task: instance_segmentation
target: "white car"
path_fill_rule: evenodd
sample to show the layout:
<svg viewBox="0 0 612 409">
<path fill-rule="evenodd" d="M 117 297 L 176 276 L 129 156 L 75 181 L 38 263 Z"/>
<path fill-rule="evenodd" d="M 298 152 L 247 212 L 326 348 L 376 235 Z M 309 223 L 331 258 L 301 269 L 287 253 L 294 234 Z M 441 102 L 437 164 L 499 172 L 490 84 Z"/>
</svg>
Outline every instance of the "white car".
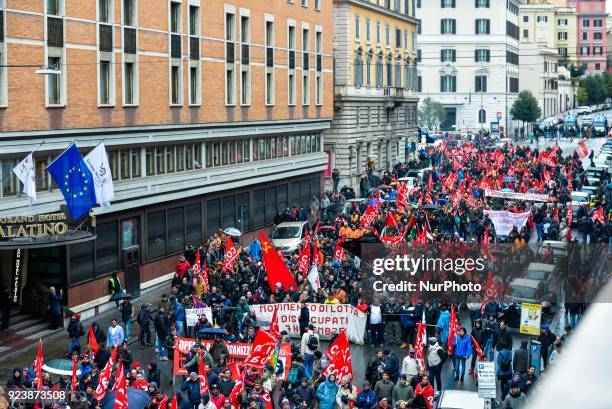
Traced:
<svg viewBox="0 0 612 409">
<path fill-rule="evenodd" d="M 284 222 L 276 226 L 271 236 L 273 245 L 278 249 L 282 249 L 284 253 L 292 253 L 296 251 L 298 247 L 303 241 L 305 235 L 309 228 L 308 222 L 304 221 L 300 221 L 296 222 Z"/>
<path fill-rule="evenodd" d="M 577 108 L 576 108 L 575 112 L 579 115 L 586 114 L 590 114 L 592 111 L 590 107 L 588 106 L 581 106 Z"/>
</svg>

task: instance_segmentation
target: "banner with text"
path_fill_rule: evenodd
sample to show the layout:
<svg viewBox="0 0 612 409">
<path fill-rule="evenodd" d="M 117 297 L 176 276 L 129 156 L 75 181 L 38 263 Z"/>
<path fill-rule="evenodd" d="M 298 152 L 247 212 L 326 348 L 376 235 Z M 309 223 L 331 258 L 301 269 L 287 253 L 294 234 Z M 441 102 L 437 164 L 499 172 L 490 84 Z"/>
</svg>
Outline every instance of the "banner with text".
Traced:
<svg viewBox="0 0 612 409">
<path fill-rule="evenodd" d="M 527 201 L 540 202 L 545 203 L 550 201 L 550 196 L 546 194 L 542 194 L 527 192 L 528 193 L 508 192 L 499 191 L 495 190 L 485 189 L 485 197 L 492 197 L 501 198 L 509 200 L 520 200 Z"/>
<path fill-rule="evenodd" d="M 490 218 L 495 228 L 495 231 L 498 236 L 507 236 L 515 225 L 520 230 L 527 222 L 531 213 L 531 212 L 514 213 L 507 211 L 484 210 L 484 214 Z"/>
<path fill-rule="evenodd" d="M 211 307 L 207 307 L 203 308 L 185 309 L 187 327 L 191 327 L 195 325 L 202 314 L 206 316 L 208 320 L 212 325 L 213 319 Z"/>
<path fill-rule="evenodd" d="M 189 351 L 196 341 L 196 339 L 190 338 L 184 338 L 178 337 L 175 339 L 174 358 L 174 374 L 179 375 L 189 375 L 185 367 L 187 355 Z M 252 344 L 242 343 L 226 343 L 230 355 L 228 359 L 228 364 L 236 362 L 241 363 L 251 354 Z M 281 343 L 278 357 L 277 370 L 277 374 L 282 371 L 282 379 L 286 381 L 291 364 L 291 345 L 288 343 Z M 210 350 L 213 341 L 203 341 L 199 342 L 206 350 Z"/>
<path fill-rule="evenodd" d="M 352 342 L 363 345 L 366 329 L 367 315 L 348 304 L 322 304 L 310 303 L 307 304 L 310 314 L 310 323 L 315 326 L 315 332 L 323 339 L 330 339 L 334 334 L 338 334 L 340 328 L 346 329 L 348 339 Z M 255 310 L 258 320 L 271 322 L 272 316 L 275 308 L 278 309 L 277 315 L 280 331 L 286 330 L 291 337 L 300 337 L 299 318 L 301 307 L 299 303 L 282 303 L 280 304 L 272 304 L 254 305 L 250 307 Z"/>
</svg>

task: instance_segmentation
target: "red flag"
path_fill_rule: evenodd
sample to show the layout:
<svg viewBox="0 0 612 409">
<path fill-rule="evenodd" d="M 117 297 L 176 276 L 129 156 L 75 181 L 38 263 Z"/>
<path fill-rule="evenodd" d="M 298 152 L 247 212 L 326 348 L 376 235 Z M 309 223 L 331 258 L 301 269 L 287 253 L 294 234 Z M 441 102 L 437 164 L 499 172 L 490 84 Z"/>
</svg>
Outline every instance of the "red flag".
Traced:
<svg viewBox="0 0 612 409">
<path fill-rule="evenodd" d="M 451 307 L 450 315 L 449 332 L 447 344 L 447 351 L 449 355 L 453 355 L 453 342 L 455 338 L 458 333 L 459 327 L 454 307 L 454 303 Z"/>
<path fill-rule="evenodd" d="M 597 221 L 598 221 L 603 224 L 605 223 L 604 212 L 603 214 L 603 209 L 604 208 L 600 207 L 593 213 L 592 217 L 591 217 L 594 222 Z"/>
<path fill-rule="evenodd" d="M 334 258 L 339 261 L 342 261 L 344 257 L 344 249 L 340 244 L 340 240 L 339 240 L 334 249 Z"/>
<path fill-rule="evenodd" d="M 338 380 L 347 375 L 349 375 L 353 380 L 353 373 L 350 350 L 348 339 L 345 331 L 341 330 L 339 335 L 333 343 L 329 345 L 326 353 L 329 363 L 321 375 L 326 377 L 330 373 L 334 373 Z"/>
<path fill-rule="evenodd" d="M 298 263 L 298 271 L 304 275 L 307 274 L 310 264 L 311 250 L 309 242 L 304 242 L 306 243 L 304 247 L 302 249 L 299 254 Z"/>
<path fill-rule="evenodd" d="M 241 392 L 243 384 L 242 380 L 235 380 L 235 385 L 230 394 L 229 398 L 232 403 L 232 406 L 236 408 L 240 407 L 238 399 L 238 394 Z"/>
<path fill-rule="evenodd" d="M 381 234 L 381 236 L 388 234 L 387 231 L 388 228 L 392 228 L 395 230 L 395 234 L 399 234 L 399 229 L 396 223 L 395 219 L 392 214 L 392 212 L 388 212 L 387 214 L 385 226 L 383 228 Z"/>
<path fill-rule="evenodd" d="M 268 332 L 268 331 L 260 329 L 256 334 L 250 354 L 243 362 L 243 367 L 251 367 L 259 369 L 263 368 L 267 363 L 277 344 L 278 338 Z"/>
<path fill-rule="evenodd" d="M 576 150 L 580 158 L 583 158 L 588 156 L 588 149 L 584 141 L 580 141 Z"/>
<path fill-rule="evenodd" d="M 202 265 L 200 272 L 201 272 L 202 277 L 203 281 L 207 288 L 208 288 L 208 282 L 209 284 L 208 273 L 207 268 L 206 259 L 204 259 Z"/>
<path fill-rule="evenodd" d="M 493 274 L 490 270 L 487 276 L 485 287 L 485 296 L 483 304 L 487 301 L 490 300 L 494 300 L 498 298 L 497 284 L 494 279 Z"/>
<path fill-rule="evenodd" d="M 99 350 L 99 348 L 92 325 L 90 325 L 88 337 L 88 341 L 90 346 L 91 351 L 95 354 L 97 354 Z"/>
<path fill-rule="evenodd" d="M 201 266 L 200 251 L 198 248 L 196 251 L 195 259 L 193 267 L 193 273 L 194 275 L 198 275 L 200 274 Z"/>
<path fill-rule="evenodd" d="M 278 322 L 277 311 L 278 313 L 278 307 L 275 307 L 274 310 L 271 321 L 268 331 L 275 337 L 280 338 L 280 330 Z"/>
<path fill-rule="evenodd" d="M 323 265 L 324 261 L 324 257 L 322 253 L 319 248 L 318 244 L 314 247 L 313 263 L 319 265 L 319 266 Z"/>
<path fill-rule="evenodd" d="M 77 359 L 75 358 L 73 358 L 73 364 L 71 382 L 71 388 L 72 392 L 75 392 L 76 391 L 78 387 L 77 372 Z"/>
<path fill-rule="evenodd" d="M 366 229 L 369 229 L 378 215 L 378 211 L 373 206 L 369 205 L 366 209 L 366 210 L 362 215 L 360 219 L 360 225 Z"/>
<path fill-rule="evenodd" d="M 200 380 L 200 396 L 205 396 L 203 395 L 209 394 L 209 389 L 207 377 L 204 364 L 203 354 L 201 351 L 198 367 L 199 376 Z"/>
<path fill-rule="evenodd" d="M 240 380 L 242 376 L 240 368 L 238 362 L 234 362 L 229 365 L 230 366 L 231 374 L 231 379 L 236 382 Z"/>
<path fill-rule="evenodd" d="M 417 323 L 417 334 L 415 342 L 415 350 L 417 359 L 421 362 L 421 367 L 425 367 L 424 360 L 424 346 L 426 343 L 426 324 L 422 323 Z"/>
<path fill-rule="evenodd" d="M 398 208 L 402 208 L 408 204 L 407 196 L 408 194 L 408 190 L 406 182 L 402 182 L 397 185 L 397 204 Z"/>
<path fill-rule="evenodd" d="M 320 225 L 320 220 L 321 219 L 317 220 L 317 223 L 315 227 L 314 232 L 315 235 L 319 233 Z"/>
<path fill-rule="evenodd" d="M 428 187 L 429 191 L 433 191 L 433 187 L 434 187 L 433 185 L 432 172 L 429 173 Z"/>
<path fill-rule="evenodd" d="M 557 222 L 558 224 L 559 222 L 559 212 L 557 207 L 555 207 L 553 215 L 553 217 Z"/>
<path fill-rule="evenodd" d="M 305 243 L 309 243 L 312 242 L 312 236 L 309 229 L 307 228 L 304 235 L 304 241 Z"/>
<path fill-rule="evenodd" d="M 229 271 L 233 273 L 234 272 L 233 265 L 234 261 L 238 258 L 239 254 L 231 239 L 231 236 L 228 236 L 226 242 L 226 251 L 224 261 L 224 271 Z"/>
<path fill-rule="evenodd" d="M 483 354 L 482 350 L 480 346 L 477 341 L 473 335 L 471 335 L 471 338 L 473 346 L 477 354 L 478 359 L 481 359 Z"/>
<path fill-rule="evenodd" d="M 260 396 L 264 403 L 264 408 L 267 409 L 273 409 L 273 407 L 271 397 L 268 391 L 266 390 L 263 391 L 265 392 L 261 395 Z"/>
<path fill-rule="evenodd" d="M 567 221 L 567 225 L 571 228 L 571 226 L 573 219 L 572 204 L 570 199 L 570 201 L 568 205 L 566 217 Z M 569 241 L 569 236 L 568 239 Z M 571 231 L 570 232 L 571 234 Z"/>
<path fill-rule="evenodd" d="M 481 250 L 484 256 L 489 257 L 490 257 L 490 244 L 489 229 L 485 227 L 484 231 L 484 235 L 482 240 L 481 241 Z"/>
<path fill-rule="evenodd" d="M 38 350 L 34 365 L 35 377 L 37 384 L 38 390 L 42 390 L 42 368 L 44 364 L 43 353 L 42 343 L 42 339 L 40 337 L 39 339 L 39 343 Z"/>
<path fill-rule="evenodd" d="M 121 384 L 125 382 L 125 372 L 123 368 L 123 363 L 121 359 L 119 359 L 117 367 L 115 374 L 115 378 L 113 386 L 111 389 L 111 393 L 118 390 L 121 386 Z"/>
<path fill-rule="evenodd" d="M 114 405 L 114 409 L 126 409 L 128 408 L 126 379 L 125 375 L 123 371 L 123 366 L 121 360 L 117 369 L 121 369 L 122 374 L 119 379 L 116 379 L 115 383 L 118 384 L 116 388 L 117 393 L 116 393 Z"/>
<path fill-rule="evenodd" d="M 173 392 L 173 399 L 171 403 L 170 409 L 178 409 L 178 405 L 176 393 Z"/>
<path fill-rule="evenodd" d="M 117 347 L 115 347 L 112 353 L 110 358 L 103 369 L 100 375 L 98 383 L 93 396 L 97 401 L 101 401 L 105 395 L 110 381 L 111 372 L 113 368 L 117 353 Z"/>
<path fill-rule="evenodd" d="M 274 291 L 276 283 L 280 283 L 285 291 L 289 291 L 291 288 L 296 289 L 298 288 L 296 281 L 279 255 L 267 237 L 260 230 L 259 235 L 260 242 L 262 246 L 262 259 L 266 272 L 269 284 L 273 292 Z"/>
</svg>

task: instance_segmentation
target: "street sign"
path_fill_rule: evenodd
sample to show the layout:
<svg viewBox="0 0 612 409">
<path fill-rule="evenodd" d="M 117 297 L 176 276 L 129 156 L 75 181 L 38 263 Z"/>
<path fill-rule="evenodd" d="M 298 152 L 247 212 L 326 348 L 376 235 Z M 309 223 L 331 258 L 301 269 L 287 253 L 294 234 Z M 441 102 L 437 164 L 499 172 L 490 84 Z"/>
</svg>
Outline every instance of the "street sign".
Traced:
<svg viewBox="0 0 612 409">
<path fill-rule="evenodd" d="M 486 362 L 477 362 L 478 388 L 478 397 L 486 399 L 491 398 L 495 399 L 496 397 L 497 386 L 496 383 L 496 375 L 495 362 L 484 361 Z"/>
<path fill-rule="evenodd" d="M 501 112 L 497 112 L 497 119 L 498 121 L 501 120 L 502 116 L 502 113 Z"/>
<path fill-rule="evenodd" d="M 541 319 L 542 315 L 542 307 L 540 304 L 522 303 L 521 306 L 520 329 L 520 333 L 524 334 L 540 336 Z"/>
</svg>

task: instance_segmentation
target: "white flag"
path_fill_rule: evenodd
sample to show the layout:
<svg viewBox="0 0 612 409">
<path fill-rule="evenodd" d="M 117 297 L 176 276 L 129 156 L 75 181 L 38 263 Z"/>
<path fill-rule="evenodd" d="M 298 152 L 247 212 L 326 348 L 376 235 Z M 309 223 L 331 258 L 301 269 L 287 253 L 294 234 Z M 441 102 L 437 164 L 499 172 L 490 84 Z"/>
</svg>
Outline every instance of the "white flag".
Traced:
<svg viewBox="0 0 612 409">
<path fill-rule="evenodd" d="M 93 178 L 96 197 L 96 202 L 103 207 L 109 207 L 111 202 L 114 198 L 114 189 L 111 172 L 104 144 L 101 143 L 91 151 L 84 159 L 86 165 L 92 174 Z"/>
<path fill-rule="evenodd" d="M 23 193 L 27 195 L 30 205 L 36 203 L 36 195 L 35 174 L 33 158 L 33 153 L 30 153 L 27 157 L 22 160 L 13 170 L 15 174 L 23 184 Z"/>
<path fill-rule="evenodd" d="M 317 266 L 316 264 L 312 264 L 311 268 L 308 274 L 307 278 L 315 292 L 318 291 L 321 286 Z"/>
</svg>

